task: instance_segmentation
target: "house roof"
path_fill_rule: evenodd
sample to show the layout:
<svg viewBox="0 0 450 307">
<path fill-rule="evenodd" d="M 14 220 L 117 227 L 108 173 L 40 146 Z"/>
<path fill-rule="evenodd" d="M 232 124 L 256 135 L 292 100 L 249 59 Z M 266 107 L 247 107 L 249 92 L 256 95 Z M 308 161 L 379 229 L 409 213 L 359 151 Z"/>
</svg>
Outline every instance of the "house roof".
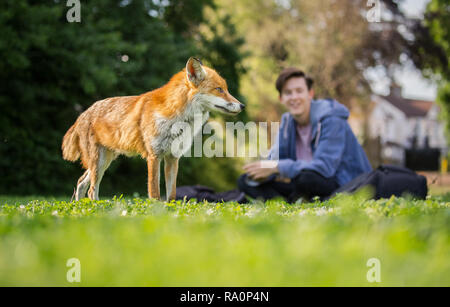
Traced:
<svg viewBox="0 0 450 307">
<path fill-rule="evenodd" d="M 404 113 L 408 117 L 425 117 L 429 111 L 432 107 L 434 103 L 433 101 L 416 100 L 410 99 L 406 99 L 394 94 L 390 94 L 389 96 L 382 96 L 382 98 L 389 102 Z"/>
</svg>

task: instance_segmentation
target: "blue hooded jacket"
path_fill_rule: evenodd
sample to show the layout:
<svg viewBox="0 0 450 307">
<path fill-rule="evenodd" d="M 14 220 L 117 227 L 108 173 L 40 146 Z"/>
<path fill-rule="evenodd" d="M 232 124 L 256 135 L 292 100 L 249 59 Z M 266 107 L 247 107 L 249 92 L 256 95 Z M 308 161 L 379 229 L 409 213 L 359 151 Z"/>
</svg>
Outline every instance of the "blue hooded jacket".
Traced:
<svg viewBox="0 0 450 307">
<path fill-rule="evenodd" d="M 311 145 L 313 156 L 311 161 L 296 160 L 296 122 L 290 113 L 283 114 L 277 140 L 271 150 L 269 159 L 274 160 L 279 160 L 278 165 L 279 172 L 282 177 L 293 178 L 299 174 L 302 170 L 306 169 L 315 171 L 327 178 L 335 177 L 339 185 L 343 185 L 350 181 L 359 175 L 372 170 L 366 155 L 356 138 L 347 122 L 349 111 L 345 106 L 332 99 L 326 99 L 322 100 L 312 100 L 310 109 L 311 137 Z"/>
</svg>

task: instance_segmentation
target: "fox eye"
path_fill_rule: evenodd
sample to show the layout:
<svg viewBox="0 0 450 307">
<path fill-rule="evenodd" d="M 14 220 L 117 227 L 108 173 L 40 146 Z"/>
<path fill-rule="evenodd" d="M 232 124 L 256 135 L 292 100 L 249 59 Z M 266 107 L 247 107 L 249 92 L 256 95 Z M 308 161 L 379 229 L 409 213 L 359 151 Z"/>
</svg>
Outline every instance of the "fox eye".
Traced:
<svg viewBox="0 0 450 307">
<path fill-rule="evenodd" d="M 220 87 L 219 87 L 215 89 L 217 90 L 217 91 L 221 93 L 224 93 L 223 89 Z"/>
</svg>

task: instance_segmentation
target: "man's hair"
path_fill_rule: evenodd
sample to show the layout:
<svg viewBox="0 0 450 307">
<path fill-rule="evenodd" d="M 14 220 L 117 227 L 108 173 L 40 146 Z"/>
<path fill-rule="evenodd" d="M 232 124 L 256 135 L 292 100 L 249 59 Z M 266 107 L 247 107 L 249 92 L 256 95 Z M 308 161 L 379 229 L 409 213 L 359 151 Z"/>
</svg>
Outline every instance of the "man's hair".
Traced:
<svg viewBox="0 0 450 307">
<path fill-rule="evenodd" d="M 276 89 L 278 90 L 280 97 L 283 87 L 288 80 L 293 77 L 300 77 L 305 79 L 308 90 L 311 90 L 314 82 L 313 79 L 308 76 L 302 71 L 296 68 L 292 67 L 288 68 L 285 68 L 279 75 L 276 81 Z"/>
</svg>

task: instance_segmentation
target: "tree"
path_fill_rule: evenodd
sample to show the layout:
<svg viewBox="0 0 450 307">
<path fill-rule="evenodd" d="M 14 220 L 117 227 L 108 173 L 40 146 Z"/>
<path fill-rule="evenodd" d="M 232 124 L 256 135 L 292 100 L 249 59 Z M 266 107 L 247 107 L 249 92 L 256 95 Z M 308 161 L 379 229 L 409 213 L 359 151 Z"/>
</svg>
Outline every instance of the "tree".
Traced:
<svg viewBox="0 0 450 307">
<path fill-rule="evenodd" d="M 450 129 L 450 37 L 450 7 L 448 1 L 442 0 L 433 0 L 428 3 L 424 21 L 416 25 L 417 30 L 416 32 L 420 34 L 417 45 L 418 52 L 415 61 L 416 65 L 421 68 L 424 73 L 430 77 L 437 79 L 439 88 L 438 91 L 438 100 L 443 110 L 442 115 L 446 122 L 448 132 Z"/>
</svg>

